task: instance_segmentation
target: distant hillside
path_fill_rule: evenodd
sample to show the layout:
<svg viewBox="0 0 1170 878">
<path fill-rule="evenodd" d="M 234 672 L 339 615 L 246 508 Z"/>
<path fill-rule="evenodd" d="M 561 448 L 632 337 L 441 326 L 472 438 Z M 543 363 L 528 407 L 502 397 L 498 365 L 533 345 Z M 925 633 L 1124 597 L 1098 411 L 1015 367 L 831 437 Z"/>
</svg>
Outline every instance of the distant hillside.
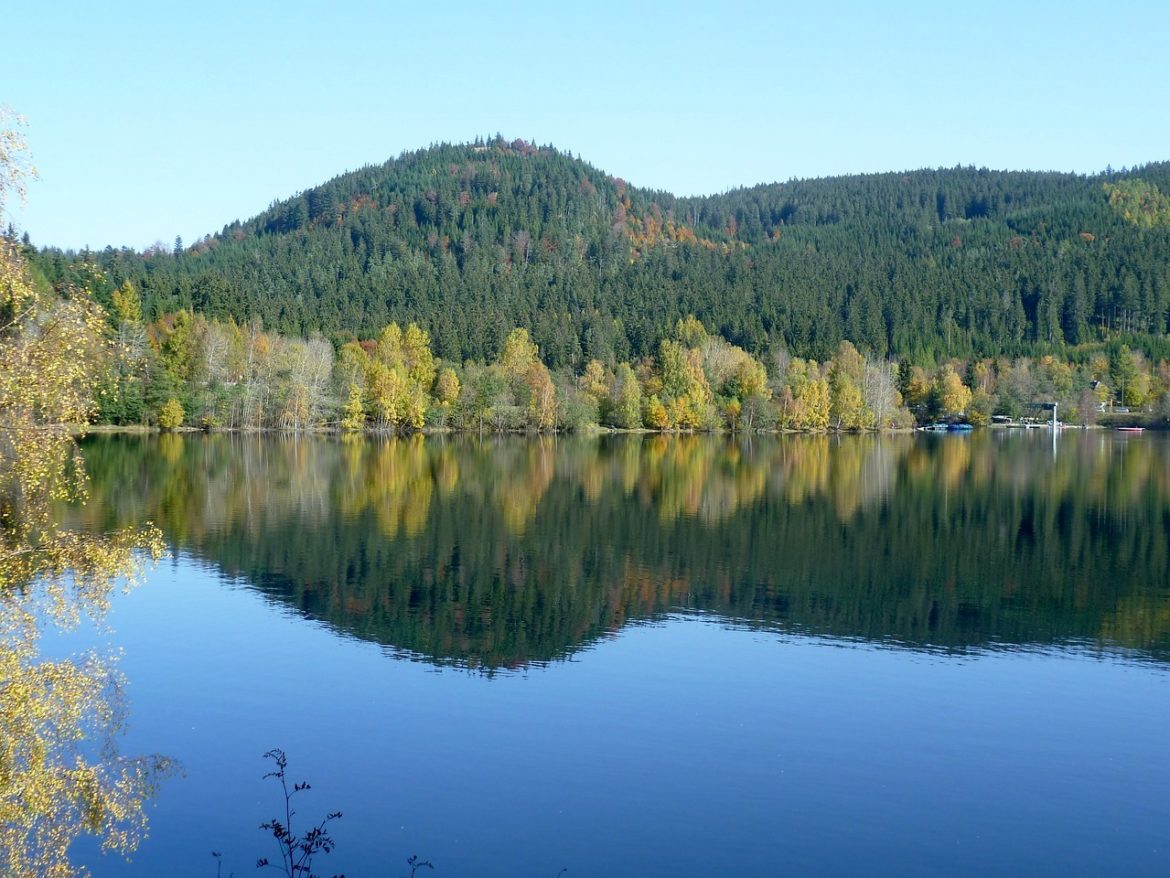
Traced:
<svg viewBox="0 0 1170 878">
<path fill-rule="evenodd" d="M 693 312 L 712 330 L 757 354 L 777 342 L 800 354 L 824 357 L 845 337 L 870 351 L 924 358 L 946 355 L 1012 355 L 1126 334 L 1156 346 L 1168 330 L 1170 302 L 1170 162 L 1092 176 L 960 168 L 857 176 L 763 185 L 710 197 L 686 198 L 636 188 L 556 149 L 496 141 L 436 146 L 337 177 L 175 253 L 107 250 L 89 255 L 107 272 L 110 289 L 129 278 L 139 287 L 149 318 L 184 307 L 241 321 L 259 317 L 268 328 L 301 335 L 318 330 L 335 339 L 372 336 L 389 321 L 417 321 L 431 332 L 438 354 L 446 359 L 493 358 L 511 327 L 526 326 L 553 367 L 648 354 L 679 318 Z M 67 278 L 81 256 L 45 249 L 34 258 L 49 282 Z M 734 148 L 711 161 L 734 162 Z"/>
</svg>

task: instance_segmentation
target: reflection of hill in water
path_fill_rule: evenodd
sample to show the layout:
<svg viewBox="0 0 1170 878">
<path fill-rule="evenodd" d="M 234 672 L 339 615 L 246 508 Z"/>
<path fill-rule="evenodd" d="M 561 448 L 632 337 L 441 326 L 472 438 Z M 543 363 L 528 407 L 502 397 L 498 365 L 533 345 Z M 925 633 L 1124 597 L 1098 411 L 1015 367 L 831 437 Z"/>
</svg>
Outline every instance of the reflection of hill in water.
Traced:
<svg viewBox="0 0 1170 878">
<path fill-rule="evenodd" d="M 212 436 L 96 437 L 85 444 L 94 496 L 81 514 L 91 528 L 153 519 L 174 543 L 271 596 L 347 632 L 437 661 L 496 668 L 561 658 L 610 630 L 681 607 L 710 611 L 738 622 L 776 624 L 800 632 L 935 648 L 1097 643 L 1120 646 L 1158 660 L 1170 660 L 1170 444 L 1155 438 L 1130 443 L 1102 433 L 1065 434 L 1054 455 L 1049 438 L 985 433 L 968 438 L 799 437 L 738 443 L 716 438 L 619 437 L 596 440 L 342 440 Z"/>
</svg>

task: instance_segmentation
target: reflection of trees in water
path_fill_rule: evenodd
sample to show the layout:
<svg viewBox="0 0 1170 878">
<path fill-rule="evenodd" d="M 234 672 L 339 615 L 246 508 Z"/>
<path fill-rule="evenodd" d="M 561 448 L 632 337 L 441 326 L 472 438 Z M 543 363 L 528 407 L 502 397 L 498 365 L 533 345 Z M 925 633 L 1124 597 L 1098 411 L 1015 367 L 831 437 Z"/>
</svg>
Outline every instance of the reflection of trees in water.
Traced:
<svg viewBox="0 0 1170 878">
<path fill-rule="evenodd" d="M 0 874 L 16 876 L 69 876 L 80 873 L 69 861 L 70 847 L 82 835 L 96 835 L 107 851 L 132 853 L 145 831 L 144 803 L 169 768 L 165 758 L 124 758 L 116 747 L 123 719 L 121 679 L 111 662 L 91 653 L 67 659 L 47 660 L 39 656 L 40 635 L 47 624 L 68 628 L 85 616 L 99 620 L 105 613 L 114 581 L 138 572 L 137 550 L 161 551 L 160 539 L 149 529 L 127 528 L 111 534 L 79 533 L 60 529 L 50 511 L 53 501 L 78 496 L 85 490 L 83 472 L 73 467 L 72 440 L 63 433 L 45 434 L 13 447 L 0 470 L 0 499 L 3 509 L 3 547 L 0 551 Z"/>
<path fill-rule="evenodd" d="M 492 488 L 491 495 L 495 507 L 503 517 L 509 534 L 522 535 L 536 516 L 538 507 L 553 478 L 555 465 L 555 449 L 551 437 L 540 437 L 530 442 L 522 443 L 500 442 L 484 468 Z"/>
<path fill-rule="evenodd" d="M 681 606 L 709 610 L 737 620 L 916 646 L 957 647 L 1097 640 L 1170 656 L 1170 634 L 1157 623 L 1167 603 L 1170 445 L 1156 440 L 1127 443 L 1093 432 L 1065 435 L 1055 456 L 1048 441 L 984 433 L 969 437 L 796 437 L 732 441 L 711 436 L 357 441 L 265 439 L 219 436 L 189 439 L 180 460 L 168 462 L 151 438 L 92 440 L 86 455 L 103 488 L 80 515 L 96 529 L 154 517 L 180 543 L 277 596 L 354 633 L 438 660 L 498 667 L 560 656 L 625 623 Z M 165 487 L 174 479 L 185 486 L 181 496 Z"/>
<path fill-rule="evenodd" d="M 1170 644 L 1170 602 L 1163 596 L 1156 598 L 1149 595 L 1126 596 L 1120 600 L 1114 613 L 1102 621 L 1101 639 L 1122 644 L 1146 644 L 1153 643 Z"/>
<path fill-rule="evenodd" d="M 346 474 L 339 486 L 338 503 L 344 515 L 357 516 L 367 510 L 373 510 L 383 537 L 393 539 L 401 532 L 408 536 L 416 536 L 425 525 L 434 485 L 429 459 L 420 436 L 381 438 L 368 442 L 352 437 L 343 438 Z M 328 500 L 328 476 L 317 469 L 313 472 L 314 483 L 320 483 L 322 489 L 319 496 L 323 502 Z M 298 497 L 297 507 L 303 509 L 310 504 Z"/>
</svg>

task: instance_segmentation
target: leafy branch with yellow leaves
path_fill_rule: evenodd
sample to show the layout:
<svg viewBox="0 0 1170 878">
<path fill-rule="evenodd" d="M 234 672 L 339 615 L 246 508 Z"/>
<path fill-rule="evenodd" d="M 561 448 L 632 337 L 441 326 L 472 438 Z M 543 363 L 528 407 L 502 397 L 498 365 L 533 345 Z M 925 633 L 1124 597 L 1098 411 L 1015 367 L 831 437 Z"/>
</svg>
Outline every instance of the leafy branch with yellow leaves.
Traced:
<svg viewBox="0 0 1170 878">
<path fill-rule="evenodd" d="M 121 678 L 108 661 L 92 653 L 68 659 L 42 661 L 38 650 L 41 632 L 46 624 L 68 627 L 83 617 L 102 618 L 115 582 L 136 580 L 147 561 L 163 554 L 162 534 L 152 526 L 95 534 L 70 531 L 60 526 L 57 513 L 64 502 L 84 502 L 87 476 L 73 432 L 88 422 L 94 407 L 92 391 L 109 342 L 104 315 L 83 287 L 50 296 L 35 290 L 16 242 L 0 237 L 0 875 L 70 878 L 87 872 L 70 861 L 70 847 L 83 833 L 97 837 L 105 851 L 133 852 L 145 832 L 144 804 L 173 766 L 165 757 L 125 758 L 115 745 L 124 717 Z M 0 129 L 0 218 L 9 192 L 23 197 L 24 180 L 31 173 L 20 132 Z"/>
</svg>

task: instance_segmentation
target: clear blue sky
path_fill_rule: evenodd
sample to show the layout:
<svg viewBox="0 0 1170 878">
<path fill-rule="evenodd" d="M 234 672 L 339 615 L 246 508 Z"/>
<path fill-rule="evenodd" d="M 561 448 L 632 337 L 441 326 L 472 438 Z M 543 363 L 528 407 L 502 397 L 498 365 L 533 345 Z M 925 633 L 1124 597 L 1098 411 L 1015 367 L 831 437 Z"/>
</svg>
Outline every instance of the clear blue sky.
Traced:
<svg viewBox="0 0 1170 878">
<path fill-rule="evenodd" d="M 497 133 L 552 144 L 638 185 L 694 195 L 789 178 L 963 164 L 996 168 L 1094 171 L 1170 158 L 1170 3 L 1165 0 L 930 2 L 768 2 L 642 3 L 340 2 L 58 3 L 14 3 L 4 14 L 2 102 L 28 118 L 27 137 L 41 178 L 15 220 L 38 243 L 67 247 L 144 246 L 181 235 L 187 243 L 339 173 L 429 144 Z"/>
</svg>

